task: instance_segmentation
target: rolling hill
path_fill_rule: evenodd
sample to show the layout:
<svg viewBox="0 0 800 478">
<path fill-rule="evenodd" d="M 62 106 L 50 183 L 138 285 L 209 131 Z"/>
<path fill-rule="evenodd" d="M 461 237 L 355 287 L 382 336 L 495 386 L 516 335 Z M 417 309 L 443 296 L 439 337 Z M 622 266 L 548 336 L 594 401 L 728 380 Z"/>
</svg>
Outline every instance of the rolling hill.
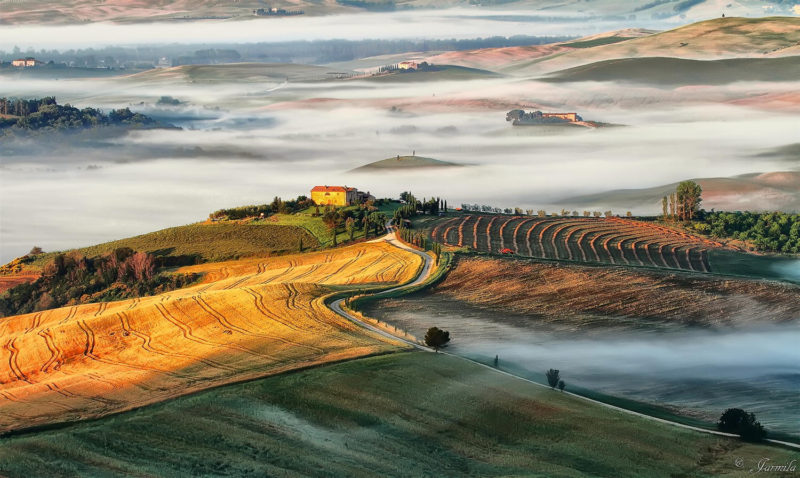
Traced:
<svg viewBox="0 0 800 478">
<path fill-rule="evenodd" d="M 693 178 L 703 188 L 703 208 L 710 210 L 748 210 L 753 211 L 776 210 L 788 212 L 800 212 L 800 172 L 794 171 L 757 173 L 727 178 Z M 619 210 L 631 209 L 643 205 L 648 205 L 653 214 L 659 211 L 661 198 L 675 190 L 677 182 L 666 185 L 642 189 L 617 190 L 561 199 L 559 202 L 577 207 L 590 207 L 600 205 L 606 208 L 613 208 Z"/>
<path fill-rule="evenodd" d="M 626 58 L 666 57 L 699 60 L 715 60 L 728 58 L 797 56 L 800 37 L 800 17 L 735 18 L 729 17 L 702 21 L 659 33 L 643 30 L 626 30 L 553 45 L 476 50 L 463 52 L 451 52 L 430 57 L 425 60 L 433 63 L 440 62 L 488 69 L 502 73 L 519 76 L 529 76 L 540 75 L 602 61 Z"/>
<path fill-rule="evenodd" d="M 311 65 L 275 63 L 231 63 L 215 65 L 186 65 L 160 69 L 154 69 L 120 78 L 123 80 L 140 83 L 222 83 L 234 81 L 238 83 L 272 81 L 312 81 L 335 77 L 338 74 L 348 72 L 333 71 L 329 68 Z"/>
<path fill-rule="evenodd" d="M 552 73 L 543 80 L 559 82 L 604 81 L 623 83 L 642 83 L 668 86 L 689 85 L 720 85 L 743 81 L 760 81 L 779 82 L 796 81 L 800 76 L 800 56 L 775 58 L 740 58 L 717 60 L 696 60 L 661 57 L 627 58 L 602 61 Z"/>
<path fill-rule="evenodd" d="M 169 228 L 136 236 L 77 249 L 83 255 L 93 257 L 110 252 L 118 248 L 128 247 L 136 251 L 148 252 L 158 257 L 165 258 L 167 264 L 179 265 L 188 263 L 218 261 L 274 253 L 296 251 L 301 240 L 305 248 L 316 247 L 319 243 L 316 237 L 303 226 L 265 223 L 243 224 L 232 222 L 207 224 L 199 223 Z M 33 265 L 40 267 L 53 258 L 54 252 L 37 255 Z"/>
<path fill-rule="evenodd" d="M 378 82 L 420 82 L 443 81 L 459 81 L 492 78 L 500 76 L 498 73 L 486 70 L 456 65 L 440 64 L 436 64 L 428 69 L 422 70 L 401 70 L 389 73 L 364 78 L 364 80 Z"/>
<path fill-rule="evenodd" d="M 550 477 L 613 476 L 622 478 L 692 476 L 748 476 L 733 466 L 738 458 L 749 468 L 765 456 L 777 463 L 789 462 L 797 453 L 776 447 L 748 444 L 731 438 L 709 436 L 624 414 L 443 354 L 401 353 L 362 359 L 218 388 L 131 412 L 48 431 L 4 438 L 0 443 L 3 474 L 10 477 L 122 475 L 180 477 L 189 474 L 203 476 L 301 476 L 350 477 L 390 476 L 530 476 L 533 470 Z"/>
<path fill-rule="evenodd" d="M 218 385 L 343 359 L 384 352 L 398 347 L 344 320 L 324 305 L 324 298 L 336 291 L 406 282 L 416 276 L 422 261 L 418 256 L 385 243 L 369 243 L 323 252 L 269 259 L 256 259 L 191 266 L 180 271 L 205 273 L 205 281 L 199 285 L 146 298 L 81 305 L 4 318 L 0 325 L 0 432 L 89 418 L 130 409 Z"/>
<path fill-rule="evenodd" d="M 351 170 L 351 172 L 375 172 L 386 171 L 413 170 L 435 168 L 460 167 L 460 164 L 419 156 L 398 156 L 370 163 Z"/>
</svg>

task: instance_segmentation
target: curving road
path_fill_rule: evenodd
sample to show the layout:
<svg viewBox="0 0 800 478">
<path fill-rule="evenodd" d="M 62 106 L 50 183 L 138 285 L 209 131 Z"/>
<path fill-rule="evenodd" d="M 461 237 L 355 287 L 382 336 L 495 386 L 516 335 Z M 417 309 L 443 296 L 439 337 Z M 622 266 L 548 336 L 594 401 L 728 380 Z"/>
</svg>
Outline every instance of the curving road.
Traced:
<svg viewBox="0 0 800 478">
<path fill-rule="evenodd" d="M 417 278 L 409 283 L 374 294 L 378 296 L 401 290 L 407 289 L 420 284 L 429 278 L 433 268 L 433 260 L 429 255 L 412 248 L 397 239 L 394 228 L 387 223 L 387 235 L 369 242 L 388 242 L 394 246 L 414 253 L 423 258 L 424 264 L 421 272 Z M 666 424 L 703 433 L 720 436 L 738 438 L 738 435 L 700 428 L 648 415 L 612 405 L 567 391 L 561 393 L 617 411 Z M 336 313 L 355 324 L 392 340 L 402 342 L 417 349 L 434 353 L 433 349 L 390 333 L 363 321 L 345 311 L 342 306 L 345 299 L 338 299 L 330 304 L 330 308 Z M 550 388 L 549 386 L 527 379 L 465 357 L 445 352 L 439 352 L 475 364 L 501 374 L 544 388 Z M 795 449 L 800 449 L 800 445 L 793 443 L 770 439 L 766 439 L 767 442 L 781 445 Z"/>
<path fill-rule="evenodd" d="M 433 268 L 433 260 L 429 255 L 419 251 L 403 243 L 397 238 L 394 230 L 391 225 L 387 225 L 387 229 L 388 233 L 384 236 L 369 242 L 387 242 L 394 246 L 411 252 L 423 258 L 424 263 L 421 271 L 417 278 L 410 282 L 403 285 L 380 292 L 375 294 L 375 296 L 381 296 L 395 291 L 407 289 L 420 284 L 427 280 L 431 273 Z M 345 299 L 338 299 L 330 303 L 329 307 L 336 313 L 346 319 L 360 326 L 387 338 L 404 343 L 418 349 L 430 352 L 433 352 L 433 350 L 416 342 L 399 337 L 379 328 L 360 320 L 343 309 L 342 305 Z"/>
</svg>

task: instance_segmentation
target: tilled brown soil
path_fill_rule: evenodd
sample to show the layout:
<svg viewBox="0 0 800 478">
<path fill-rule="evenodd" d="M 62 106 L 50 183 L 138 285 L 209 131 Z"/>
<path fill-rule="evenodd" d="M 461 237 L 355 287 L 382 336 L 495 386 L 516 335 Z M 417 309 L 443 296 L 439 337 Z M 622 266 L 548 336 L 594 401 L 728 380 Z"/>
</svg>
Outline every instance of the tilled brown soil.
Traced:
<svg viewBox="0 0 800 478">
<path fill-rule="evenodd" d="M 538 317 L 547 322 L 585 322 L 588 317 L 607 316 L 638 318 L 688 325 L 709 326 L 735 326 L 762 323 L 781 323 L 800 319 L 800 286 L 773 282 L 732 279 L 694 274 L 633 270 L 620 267 L 600 267 L 542 263 L 530 261 L 469 257 L 460 257 L 445 279 L 430 291 L 471 305 Z"/>
</svg>

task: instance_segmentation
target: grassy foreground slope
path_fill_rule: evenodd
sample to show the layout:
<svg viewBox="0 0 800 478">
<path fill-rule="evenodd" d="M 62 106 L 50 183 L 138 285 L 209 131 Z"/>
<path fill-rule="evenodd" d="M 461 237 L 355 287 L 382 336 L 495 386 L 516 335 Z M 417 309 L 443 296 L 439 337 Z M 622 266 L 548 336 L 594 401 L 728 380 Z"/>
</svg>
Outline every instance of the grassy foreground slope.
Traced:
<svg viewBox="0 0 800 478">
<path fill-rule="evenodd" d="M 0 472 L 7 476 L 98 476 L 131 474 L 169 476 L 204 475 L 253 476 L 534 476 L 561 477 L 596 476 L 634 477 L 707 476 L 743 476 L 761 458 L 768 457 L 775 463 L 787 462 L 796 454 L 777 448 L 745 444 L 737 440 L 705 435 L 623 414 L 449 356 L 415 352 L 362 359 L 220 388 L 92 422 L 76 424 L 63 429 L 7 438 L 0 442 Z M 743 468 L 735 467 L 737 457 L 743 460 Z"/>
<path fill-rule="evenodd" d="M 141 406 L 217 385 L 323 363 L 383 352 L 397 347 L 341 318 L 323 304 L 324 297 L 335 291 L 406 282 L 417 275 L 422 262 L 418 256 L 385 243 L 369 243 L 324 252 L 193 266 L 191 272 L 206 272 L 205 281 L 199 285 L 146 298 L 73 306 L 4 318 L 0 325 L 0 432 L 54 423 L 90 418 Z"/>
</svg>

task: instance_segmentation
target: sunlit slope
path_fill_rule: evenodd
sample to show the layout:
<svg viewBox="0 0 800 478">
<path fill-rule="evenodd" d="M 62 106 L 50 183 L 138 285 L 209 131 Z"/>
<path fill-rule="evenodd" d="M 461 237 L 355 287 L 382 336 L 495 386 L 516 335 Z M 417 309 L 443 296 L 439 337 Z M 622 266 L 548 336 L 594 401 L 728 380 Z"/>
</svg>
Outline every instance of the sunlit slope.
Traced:
<svg viewBox="0 0 800 478">
<path fill-rule="evenodd" d="M 323 303 L 324 296 L 349 284 L 352 288 L 406 282 L 415 276 L 422 263 L 418 256 L 383 243 L 368 243 L 327 252 L 195 266 L 186 270 L 209 272 L 203 284 L 159 296 L 109 303 L 89 304 L 6 318 L 0 325 L 0 431 L 102 415 L 147 404 L 215 385 L 321 363 L 380 352 L 394 347 L 334 314 Z"/>
<path fill-rule="evenodd" d="M 671 30 L 653 34 L 647 31 L 624 30 L 608 35 L 550 45 L 526 47 L 494 48 L 460 52 L 450 52 L 432 57 L 428 61 L 483 68 L 502 73 L 527 76 L 547 73 L 600 61 L 625 58 L 664 57 L 703 60 L 749 57 L 764 58 L 798 55 L 797 49 L 800 38 L 800 17 L 767 17 L 763 18 L 720 18 L 691 24 Z"/>
</svg>

